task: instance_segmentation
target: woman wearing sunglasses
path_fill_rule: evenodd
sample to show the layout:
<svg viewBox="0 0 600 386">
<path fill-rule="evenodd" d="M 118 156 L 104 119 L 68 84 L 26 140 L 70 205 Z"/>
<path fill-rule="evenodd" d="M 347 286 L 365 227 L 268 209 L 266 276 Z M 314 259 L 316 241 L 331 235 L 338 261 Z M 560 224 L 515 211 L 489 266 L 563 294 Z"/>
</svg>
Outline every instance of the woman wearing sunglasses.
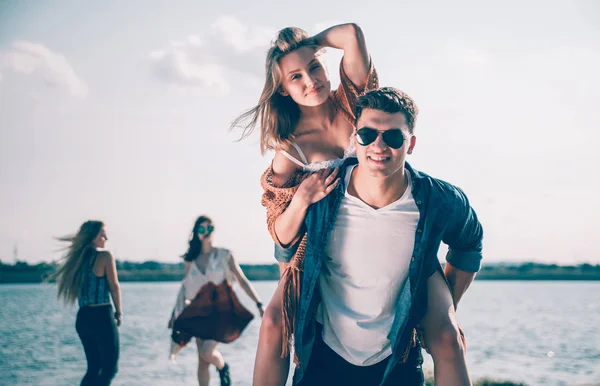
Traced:
<svg viewBox="0 0 600 386">
<path fill-rule="evenodd" d="M 253 317 L 240 303 L 231 288 L 231 282 L 234 278 L 246 293 L 255 303 L 261 317 L 265 313 L 261 300 L 229 250 L 213 246 L 212 239 L 215 229 L 213 221 L 207 216 L 199 216 L 195 223 L 190 236 L 188 249 L 183 257 L 185 264 L 185 275 L 169 325 L 173 330 L 171 356 L 171 360 L 192 337 L 196 338 L 199 358 L 198 371 L 198 381 L 200 386 L 208 386 L 210 378 L 209 365 L 214 365 L 219 373 L 221 385 L 231 385 L 229 366 L 216 348 L 219 342 L 231 342 L 237 338 Z M 185 321 L 181 319 L 187 314 L 192 316 Z M 185 327 L 185 332 L 178 331 L 181 327 Z M 198 312 L 204 316 L 197 318 Z M 214 310 L 207 314 L 206 309 Z"/>
</svg>

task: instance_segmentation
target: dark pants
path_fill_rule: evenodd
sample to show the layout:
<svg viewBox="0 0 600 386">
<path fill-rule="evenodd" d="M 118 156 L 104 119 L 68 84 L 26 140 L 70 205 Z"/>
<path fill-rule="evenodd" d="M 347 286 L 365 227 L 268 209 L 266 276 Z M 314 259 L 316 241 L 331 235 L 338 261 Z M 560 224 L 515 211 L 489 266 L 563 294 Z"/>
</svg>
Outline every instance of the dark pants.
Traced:
<svg viewBox="0 0 600 386">
<path fill-rule="evenodd" d="M 321 337 L 321 328 L 317 324 L 317 332 L 313 349 L 307 368 L 301 381 L 297 386 L 323 386 L 327 385 L 364 386 L 379 386 L 389 362 L 389 358 L 371 366 L 356 366 L 347 362 L 324 343 Z M 385 386 L 393 386 L 397 385 L 408 386 L 419 386 L 424 385 L 424 377 L 422 369 L 422 361 L 421 348 L 417 347 L 412 349 L 406 362 L 397 364 L 386 380 Z"/>
<path fill-rule="evenodd" d="M 80 338 L 83 345 L 88 365 L 87 372 L 81 382 L 81 386 L 86 386 L 90 385 L 99 386 L 110 385 L 111 382 L 117 371 L 117 365 L 119 353 L 119 338 L 117 329 L 113 315 L 113 310 L 111 305 L 93 307 L 89 306 L 80 308 L 77 314 L 76 325 L 76 330 Z"/>
</svg>

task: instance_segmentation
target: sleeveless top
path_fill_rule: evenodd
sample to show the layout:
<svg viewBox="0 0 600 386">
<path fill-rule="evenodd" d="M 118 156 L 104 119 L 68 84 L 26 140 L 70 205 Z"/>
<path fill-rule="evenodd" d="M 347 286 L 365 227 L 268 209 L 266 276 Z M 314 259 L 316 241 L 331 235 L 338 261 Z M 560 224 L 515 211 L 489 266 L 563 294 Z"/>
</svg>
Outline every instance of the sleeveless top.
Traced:
<svg viewBox="0 0 600 386">
<path fill-rule="evenodd" d="M 110 295 L 108 281 L 106 275 L 99 277 L 92 271 L 98 255 L 98 251 L 94 248 L 90 248 L 85 254 L 86 261 L 84 264 L 84 281 L 78 299 L 79 307 L 91 305 L 105 304 L 110 303 Z"/>
<path fill-rule="evenodd" d="M 218 248 L 214 247 L 210 254 L 204 273 L 199 270 L 195 259 L 192 263 L 189 271 L 182 283 L 184 290 L 186 300 L 193 300 L 201 288 L 206 284 L 210 282 L 218 285 L 227 280 L 233 281 L 229 267 L 230 250 L 223 248 Z"/>
<path fill-rule="evenodd" d="M 203 286 L 210 282 L 218 285 L 222 283 L 226 280 L 233 282 L 233 277 L 229 267 L 229 259 L 232 253 L 227 249 L 214 247 L 210 256 L 204 273 L 203 274 L 197 266 L 195 259 L 192 263 L 188 273 L 183 280 L 179 291 L 176 300 L 172 315 L 173 320 L 177 318 L 188 304 L 192 301 Z"/>
</svg>

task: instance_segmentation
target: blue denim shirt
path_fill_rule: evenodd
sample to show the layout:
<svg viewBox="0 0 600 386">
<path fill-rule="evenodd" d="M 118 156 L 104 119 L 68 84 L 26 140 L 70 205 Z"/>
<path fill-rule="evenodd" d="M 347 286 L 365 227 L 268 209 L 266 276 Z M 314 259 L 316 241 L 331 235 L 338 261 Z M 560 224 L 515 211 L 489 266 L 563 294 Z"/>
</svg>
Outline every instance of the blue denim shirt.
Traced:
<svg viewBox="0 0 600 386">
<path fill-rule="evenodd" d="M 409 279 L 405 283 L 398 298 L 394 322 L 388 336 L 392 345 L 392 353 L 388 363 L 382 384 L 395 365 L 399 363 L 410 338 L 409 332 L 421 320 L 426 310 L 426 286 L 427 278 L 440 267 L 437 255 L 441 241 L 450 246 L 446 259 L 452 266 L 467 272 L 475 272 L 479 271 L 482 254 L 483 230 L 474 211 L 470 206 L 467 197 L 459 188 L 414 169 L 406 162 L 406 169 L 412 176 L 412 193 L 420 214 L 416 232 L 413 253 L 409 267 Z M 312 350 L 315 334 L 315 314 L 320 301 L 320 296 L 317 284 L 330 233 L 334 225 L 340 203 L 345 194 L 345 187 L 342 182 L 324 199 L 310 206 L 305 219 L 307 238 L 300 302 L 298 306 L 294 344 L 299 363 L 294 376 L 294 384 L 298 383 L 306 370 Z M 275 258 L 281 262 L 289 262 L 295 252 L 297 245 L 285 249 L 275 246 Z M 339 178 L 343 182 L 347 166 L 358 163 L 356 158 L 350 158 L 340 167 Z M 421 294 L 417 296 L 417 288 Z"/>
</svg>

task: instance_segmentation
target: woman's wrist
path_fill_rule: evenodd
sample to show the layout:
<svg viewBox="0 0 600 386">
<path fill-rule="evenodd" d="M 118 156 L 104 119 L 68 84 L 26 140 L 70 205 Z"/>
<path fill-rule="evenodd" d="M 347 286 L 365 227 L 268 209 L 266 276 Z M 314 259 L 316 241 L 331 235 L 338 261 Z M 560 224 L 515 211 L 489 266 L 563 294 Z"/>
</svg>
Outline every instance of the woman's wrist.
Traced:
<svg viewBox="0 0 600 386">
<path fill-rule="evenodd" d="M 295 212 L 295 215 L 299 215 L 306 212 L 311 203 L 310 202 L 310 201 L 305 199 L 302 195 L 295 194 L 292 198 L 290 202 L 290 204 L 286 210 L 290 210 Z"/>
</svg>

